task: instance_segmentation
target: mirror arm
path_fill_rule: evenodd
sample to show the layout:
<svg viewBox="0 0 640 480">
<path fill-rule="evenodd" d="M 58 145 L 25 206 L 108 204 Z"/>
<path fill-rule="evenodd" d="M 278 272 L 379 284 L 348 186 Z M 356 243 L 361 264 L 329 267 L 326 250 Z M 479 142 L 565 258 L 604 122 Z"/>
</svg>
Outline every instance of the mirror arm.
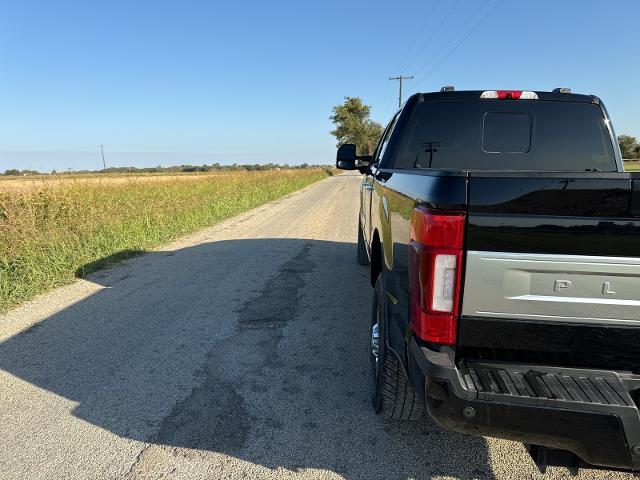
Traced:
<svg viewBox="0 0 640 480">
<path fill-rule="evenodd" d="M 372 155 L 356 155 L 356 159 L 366 163 L 370 163 L 372 161 L 373 157 Z"/>
</svg>

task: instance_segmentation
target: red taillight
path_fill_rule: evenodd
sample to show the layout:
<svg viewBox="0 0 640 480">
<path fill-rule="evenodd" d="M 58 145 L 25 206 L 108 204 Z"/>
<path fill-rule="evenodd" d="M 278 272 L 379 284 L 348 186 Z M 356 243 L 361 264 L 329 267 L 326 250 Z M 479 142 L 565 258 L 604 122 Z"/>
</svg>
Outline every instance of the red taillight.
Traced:
<svg viewBox="0 0 640 480">
<path fill-rule="evenodd" d="M 465 221 L 465 213 L 457 211 L 440 211 L 417 207 L 412 213 L 409 250 L 409 275 L 410 315 L 412 327 L 415 334 L 424 341 L 450 345 L 455 344 L 459 306 L 463 244 Z"/>
</svg>

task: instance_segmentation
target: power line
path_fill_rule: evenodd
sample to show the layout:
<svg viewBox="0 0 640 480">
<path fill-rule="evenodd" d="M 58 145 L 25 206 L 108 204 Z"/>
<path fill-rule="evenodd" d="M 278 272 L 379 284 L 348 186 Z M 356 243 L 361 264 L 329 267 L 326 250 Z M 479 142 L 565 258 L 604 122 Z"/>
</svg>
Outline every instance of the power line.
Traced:
<svg viewBox="0 0 640 480">
<path fill-rule="evenodd" d="M 438 66 L 459 48 L 474 32 L 484 21 L 504 0 L 499 0 L 469 31 L 453 48 L 432 67 L 423 77 L 419 79 L 415 85 L 417 87 L 436 70 Z"/>
<path fill-rule="evenodd" d="M 389 80 L 399 80 L 399 90 L 398 103 L 398 107 L 400 108 L 402 104 L 402 90 L 403 80 L 413 79 L 414 75 L 409 76 L 405 76 L 399 75 L 400 76 L 393 77 L 389 77 Z"/>
<path fill-rule="evenodd" d="M 462 25 L 442 46 L 438 51 L 438 52 L 431 56 L 421 67 L 417 69 L 416 74 L 420 74 L 427 66 L 443 52 L 451 43 L 468 25 L 483 9 L 489 2 L 489 0 L 485 0 L 475 12 L 467 18 L 467 19 Z"/>
<path fill-rule="evenodd" d="M 390 88 L 390 84 L 386 84 L 386 86 L 382 102 L 380 104 L 380 115 L 383 122 L 386 122 L 387 102 L 388 95 Z"/>
<path fill-rule="evenodd" d="M 389 111 L 391 107 L 389 106 L 394 104 L 391 102 L 385 102 L 384 107 L 382 118 L 384 119 L 382 123 L 386 123 L 389 116 Z"/>
<path fill-rule="evenodd" d="M 440 0 L 436 0 L 421 26 L 409 47 L 402 58 L 395 67 L 392 71 L 399 71 L 401 66 L 408 57 L 411 52 L 413 48 L 416 44 L 420 36 L 430 21 L 432 16 L 440 2 Z M 385 119 L 387 118 L 390 106 L 387 102 L 387 96 L 389 89 L 389 83 L 385 91 L 384 99 L 382 104 L 383 106 L 383 113 L 382 117 Z M 401 106 L 401 99 L 399 103 Z M 414 61 L 412 60 L 409 65 Z M 433 32 L 431 36 L 433 38 Z"/>
<path fill-rule="evenodd" d="M 435 30 L 433 30 L 431 34 L 420 50 L 414 56 L 410 62 L 406 66 L 406 70 L 414 63 L 416 59 L 426 51 L 426 49 L 442 28 L 448 19 L 456 8 L 460 0 L 456 0 L 452 5 L 451 9 L 447 12 L 438 25 Z"/>
<path fill-rule="evenodd" d="M 431 9 L 427 15 L 421 27 L 418 31 L 411 44 L 405 53 L 405 54 L 392 71 L 400 71 L 405 61 L 408 57 L 411 51 L 416 44 L 422 33 L 430 21 L 435 10 L 440 0 L 436 0 L 433 4 Z"/>
</svg>

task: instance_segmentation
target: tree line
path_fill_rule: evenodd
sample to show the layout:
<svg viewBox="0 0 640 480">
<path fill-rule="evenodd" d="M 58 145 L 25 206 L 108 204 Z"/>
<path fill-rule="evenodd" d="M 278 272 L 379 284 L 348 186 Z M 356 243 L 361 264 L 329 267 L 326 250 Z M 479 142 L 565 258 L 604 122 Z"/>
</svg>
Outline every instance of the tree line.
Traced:
<svg viewBox="0 0 640 480">
<path fill-rule="evenodd" d="M 637 139 L 638 138 L 628 135 L 619 135 L 618 140 L 620 147 L 623 159 L 640 159 L 640 144 Z"/>
<path fill-rule="evenodd" d="M 59 174 L 87 174 L 110 173 L 118 173 L 122 174 L 131 173 L 135 174 L 140 173 L 187 173 L 204 172 L 227 171 L 260 171 L 294 169 L 307 169 L 330 168 L 330 166 L 324 165 L 312 165 L 305 163 L 299 165 L 279 164 L 275 163 L 261 164 L 242 164 L 222 165 L 218 163 L 198 166 L 190 165 L 182 165 L 166 167 L 161 166 L 140 168 L 136 167 L 110 167 L 105 170 L 82 170 L 58 172 L 54 169 L 50 173 L 33 170 L 7 169 L 0 175 L 11 176 L 21 176 L 50 174 L 54 175 Z"/>
</svg>

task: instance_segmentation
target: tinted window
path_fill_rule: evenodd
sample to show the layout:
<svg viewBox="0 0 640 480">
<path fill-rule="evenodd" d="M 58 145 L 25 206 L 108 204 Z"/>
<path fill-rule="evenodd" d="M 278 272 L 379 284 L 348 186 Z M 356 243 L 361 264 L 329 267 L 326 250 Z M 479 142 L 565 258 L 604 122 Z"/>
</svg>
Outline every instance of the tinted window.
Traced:
<svg viewBox="0 0 640 480">
<path fill-rule="evenodd" d="M 487 153 L 525 153 L 529 152 L 531 146 L 532 118 L 529 114 L 522 113 L 489 112 L 484 115 L 482 140 L 483 141 L 482 150 Z"/>
<path fill-rule="evenodd" d="M 394 168 L 439 168 L 469 170 L 476 169 L 554 171 L 583 171 L 587 170 L 616 171 L 615 159 L 609 133 L 599 106 L 586 103 L 513 100 L 477 100 L 471 101 L 433 101 L 417 104 L 402 136 L 394 164 Z"/>
</svg>

